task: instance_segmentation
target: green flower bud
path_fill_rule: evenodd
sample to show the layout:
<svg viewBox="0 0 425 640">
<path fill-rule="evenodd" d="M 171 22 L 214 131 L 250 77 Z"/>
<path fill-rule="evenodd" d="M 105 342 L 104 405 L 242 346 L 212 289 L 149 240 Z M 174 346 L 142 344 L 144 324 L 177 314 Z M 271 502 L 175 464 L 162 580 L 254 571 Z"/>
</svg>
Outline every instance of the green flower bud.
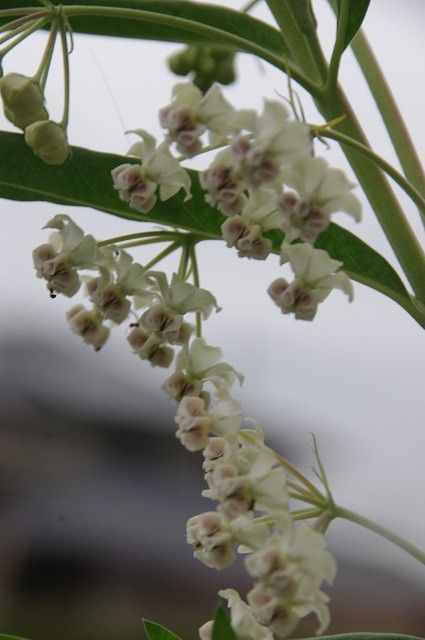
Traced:
<svg viewBox="0 0 425 640">
<path fill-rule="evenodd" d="M 171 71 L 177 75 L 181 75 L 184 76 L 189 74 L 193 70 L 196 63 L 197 47 L 187 47 L 186 49 L 182 50 L 171 56 L 168 60 L 168 65 Z"/>
<path fill-rule="evenodd" d="M 49 116 L 44 104 L 44 96 L 40 86 L 33 79 L 17 73 L 10 73 L 0 79 L 0 91 L 4 105 L 4 112 L 7 119 L 13 124 L 23 130 L 36 121 L 47 120 Z"/>
<path fill-rule="evenodd" d="M 234 61 L 235 53 L 231 50 L 225 47 L 198 46 L 192 45 L 168 58 L 169 69 L 178 75 L 184 76 L 192 73 L 193 82 L 204 94 L 215 81 L 225 85 L 231 84 L 236 78 L 234 67 Z"/>
<path fill-rule="evenodd" d="M 25 140 L 29 147 L 33 150 L 34 154 L 46 163 L 52 165 L 58 165 L 62 164 L 68 159 L 70 152 L 65 131 L 59 124 L 50 120 L 46 120 L 36 122 L 28 126 L 25 131 Z"/>
</svg>

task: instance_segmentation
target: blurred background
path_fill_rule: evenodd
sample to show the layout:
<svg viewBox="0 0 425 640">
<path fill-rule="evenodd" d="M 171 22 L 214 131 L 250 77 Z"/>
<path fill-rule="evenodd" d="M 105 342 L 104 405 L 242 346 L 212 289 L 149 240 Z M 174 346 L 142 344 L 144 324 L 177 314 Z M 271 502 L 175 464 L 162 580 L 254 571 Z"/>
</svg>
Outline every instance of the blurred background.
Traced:
<svg viewBox="0 0 425 640">
<path fill-rule="evenodd" d="M 41 228 L 54 213 L 68 212 L 83 229 L 99 239 L 138 230 L 140 225 L 82 208 L 68 209 L 41 203 L 15 203 L 2 200 L 0 248 L 1 285 L 0 350 L 0 630 L 38 640 L 102 640 L 143 638 L 141 617 L 156 620 L 193 640 L 198 626 L 211 617 L 218 589 L 233 586 L 245 593 L 251 586 L 241 565 L 218 574 L 195 561 L 185 539 L 186 518 L 211 507 L 201 496 L 200 456 L 186 452 L 174 438 L 173 406 L 159 390 L 165 376 L 133 355 L 125 340 L 125 328 L 116 328 L 104 349 L 96 354 L 69 331 L 63 314 L 71 303 L 59 297 L 51 301 L 43 283 L 34 276 L 30 251 L 48 237 Z M 423 548 L 425 541 L 424 481 L 425 417 L 423 397 L 424 353 L 421 329 L 401 308 L 377 293 L 355 283 L 355 300 L 351 305 L 336 291 L 321 307 L 313 324 L 281 316 L 266 294 L 267 285 L 281 273 L 276 255 L 263 264 L 240 259 L 222 243 L 212 242 L 200 246 L 201 284 L 215 294 L 224 310 L 205 324 L 206 341 L 223 349 L 224 359 L 246 374 L 245 386 L 236 392 L 246 416 L 255 418 L 266 430 L 270 442 L 309 475 L 312 458 L 310 431 L 316 434 L 337 502 L 376 520 Z M 175 78 L 168 70 L 164 61 L 178 46 L 76 35 L 71 61 L 72 79 L 70 138 L 72 144 L 124 154 L 130 144 L 123 131 L 141 126 L 160 137 L 157 110 L 169 102 Z M 333 522 L 327 539 L 339 565 L 331 595 L 332 633 L 353 630 L 395 632 L 425 635 L 425 572 L 418 562 L 373 534 L 343 521 Z M 425 6 L 422 1 L 373 0 L 364 26 L 392 86 L 410 130 L 422 153 L 424 136 L 423 99 L 416 74 L 423 73 Z M 286 82 L 276 70 L 242 54 L 237 59 L 239 81 L 224 92 L 236 107 L 261 107 L 262 98 L 286 92 Z M 342 80 L 376 150 L 396 164 L 395 156 L 350 52 L 343 57 Z M 4 70 L 33 74 L 46 37 L 42 33 L 27 41 L 5 59 Z M 337 220 L 366 240 L 396 265 L 394 257 L 366 202 L 361 226 L 340 215 Z M 327 53 L 333 44 L 334 20 L 324 0 L 314 1 L 320 32 Z M 51 116 L 60 118 L 62 99 L 61 72 L 58 63 L 46 88 Z M 333 166 L 348 167 L 335 146 L 319 149 Z M 308 96 L 299 91 L 309 122 L 322 122 Z M 408 216 L 423 240 L 417 214 L 408 199 L 400 195 Z M 152 255 L 144 248 L 134 250 L 135 259 L 144 262 Z M 311 634 L 314 627 L 308 622 L 297 630 L 297 638 Z M 253 15 L 271 20 L 261 3 Z M 174 256 L 163 263 L 170 273 L 176 266 Z M 11 128 L 1 114 L 1 128 Z"/>
</svg>

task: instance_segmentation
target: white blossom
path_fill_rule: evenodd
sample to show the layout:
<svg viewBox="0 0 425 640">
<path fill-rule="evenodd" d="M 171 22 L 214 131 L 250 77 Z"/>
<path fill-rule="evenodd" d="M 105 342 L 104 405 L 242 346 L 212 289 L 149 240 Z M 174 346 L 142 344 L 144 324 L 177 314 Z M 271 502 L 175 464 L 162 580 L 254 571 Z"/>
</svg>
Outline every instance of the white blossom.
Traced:
<svg viewBox="0 0 425 640">
<path fill-rule="evenodd" d="M 219 595 L 228 601 L 228 606 L 230 607 L 231 625 L 239 640 L 273 640 L 273 635 L 271 631 L 259 623 L 251 607 L 242 600 L 237 592 L 233 589 L 219 590 Z"/>
<path fill-rule="evenodd" d="M 79 304 L 72 307 L 66 314 L 69 324 L 73 332 L 82 337 L 85 343 L 93 346 L 96 351 L 100 350 L 107 340 L 109 336 L 109 328 L 102 324 L 102 316 L 97 309 L 87 310 L 83 305 Z"/>
<path fill-rule="evenodd" d="M 330 258 L 326 251 L 313 248 L 309 243 L 302 243 L 294 245 L 283 243 L 281 255 L 283 262 L 289 261 L 296 279 L 290 284 L 283 278 L 279 278 L 272 282 L 268 289 L 269 295 L 284 314 L 294 313 L 296 319 L 311 320 L 316 316 L 318 304 L 326 299 L 334 288 L 341 289 L 348 297 L 351 302 L 353 298 L 353 290 L 351 282 L 347 275 L 339 269 L 343 263 Z"/>
<path fill-rule="evenodd" d="M 220 362 L 221 352 L 220 348 L 208 346 L 203 338 L 195 338 L 190 346 L 184 345 L 177 357 L 176 364 L 176 372 L 165 381 L 163 388 L 169 397 L 179 399 L 186 395 L 200 395 L 204 382 L 210 382 L 217 388 L 225 387 L 229 389 L 238 378 L 242 384 L 243 376 L 227 363 Z"/>
<path fill-rule="evenodd" d="M 140 165 L 127 163 L 117 167 L 111 172 L 114 188 L 118 190 L 120 199 L 128 203 L 130 207 L 142 213 L 148 213 L 156 203 L 158 190 L 160 200 L 165 201 L 172 197 L 182 188 L 185 192 L 185 201 L 191 197 L 190 188 L 190 178 L 186 171 L 181 167 L 177 159 L 172 156 L 165 141 L 157 147 L 155 138 L 141 128 L 132 132 L 140 136 L 143 140 L 134 144 L 127 154 L 140 157 Z"/>
<path fill-rule="evenodd" d="M 174 354 L 173 349 L 163 344 L 163 342 L 155 333 L 151 334 L 138 325 L 135 325 L 126 337 L 135 354 L 139 355 L 140 358 L 149 360 L 153 366 L 159 366 L 164 368 L 168 368 L 173 360 Z"/>
<path fill-rule="evenodd" d="M 160 111 L 160 120 L 161 126 L 168 130 L 169 139 L 176 142 L 178 150 L 186 156 L 193 156 L 201 150 L 202 146 L 201 136 L 208 129 L 211 144 L 218 144 L 226 139 L 226 136 L 235 131 L 235 126 L 231 124 L 235 110 L 225 99 L 218 84 L 214 83 L 204 95 L 193 83 L 177 83 L 173 89 L 173 101 Z"/>
<path fill-rule="evenodd" d="M 240 257 L 246 257 L 264 260 L 270 253 L 272 249 L 272 243 L 270 239 L 263 237 L 262 233 L 267 230 L 279 228 L 282 221 L 282 214 L 276 210 L 276 195 L 274 191 L 266 189 L 259 189 L 250 193 L 248 198 L 246 198 L 240 214 L 229 217 L 221 227 L 224 238 L 229 246 L 236 246 Z"/>
<path fill-rule="evenodd" d="M 296 194 L 292 192 L 285 192 L 279 202 L 279 209 L 282 214 L 282 230 L 286 233 L 285 240 L 290 242 L 299 237 L 303 241 L 313 243 L 321 231 L 327 227 L 330 221 L 331 214 L 340 211 L 348 213 L 358 222 L 361 218 L 361 206 L 359 200 L 351 191 L 354 185 L 350 183 L 343 172 L 338 169 L 329 168 L 325 158 L 306 157 L 297 160 L 288 168 L 284 170 L 282 175 L 284 183 L 295 190 Z"/>
</svg>

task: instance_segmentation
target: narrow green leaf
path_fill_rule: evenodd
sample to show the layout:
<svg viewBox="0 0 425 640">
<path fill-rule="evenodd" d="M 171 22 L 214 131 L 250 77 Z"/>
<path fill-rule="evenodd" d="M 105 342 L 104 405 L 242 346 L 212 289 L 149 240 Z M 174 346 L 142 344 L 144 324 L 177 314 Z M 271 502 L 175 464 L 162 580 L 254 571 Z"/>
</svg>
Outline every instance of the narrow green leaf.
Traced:
<svg viewBox="0 0 425 640">
<path fill-rule="evenodd" d="M 13 635 L 4 634 L 0 634 L 0 640 L 24 640 L 23 638 Z"/>
<path fill-rule="evenodd" d="M 348 47 L 354 37 L 360 28 L 363 22 L 371 0 L 350 0 L 350 5 L 348 22 L 344 44 L 344 49 Z M 336 0 L 337 7 L 339 12 L 342 0 Z"/>
<path fill-rule="evenodd" d="M 269 25 L 249 15 L 221 6 L 190 2 L 185 0 L 63 0 L 59 3 L 63 6 L 74 5 L 117 7 L 151 11 L 189 20 L 211 26 L 244 38 L 263 47 L 273 53 L 290 59 L 289 51 L 280 32 Z M 77 16 L 70 19 L 73 32 L 107 36 L 114 36 L 176 42 L 207 44 L 212 42 L 207 36 L 187 31 L 174 27 L 110 17 Z M 28 0 L 2 0 L 1 9 L 28 7 Z M 218 45 L 227 43 L 221 43 L 215 38 L 213 44 Z"/>
<path fill-rule="evenodd" d="M 315 636 L 314 640 L 422 640 L 424 640 L 420 638 L 415 636 L 392 633 L 381 633 L 377 632 L 373 633 L 359 632 L 350 633 L 325 636 Z M 305 639 L 308 640 L 312 640 L 314 639 Z"/>
<path fill-rule="evenodd" d="M 193 232 L 208 239 L 221 239 L 221 226 L 225 220 L 224 216 L 205 202 L 203 191 L 200 186 L 197 172 L 189 171 L 192 181 L 192 198 L 184 203 L 181 192 L 166 202 L 158 201 L 153 210 L 145 215 L 131 209 L 118 198 L 117 192 L 113 189 L 110 173 L 113 168 L 129 161 L 128 157 L 97 152 L 75 147 L 70 161 L 59 167 L 44 165 L 26 146 L 22 135 L 0 131 L 0 198 L 24 201 L 47 201 L 63 205 L 89 207 L 131 220 L 163 224 Z M 410 305 L 409 297 L 403 284 L 396 272 L 382 256 L 353 234 L 336 224 L 331 224 L 328 229 L 319 236 L 316 246 L 326 250 L 334 258 L 342 262 L 347 273 L 350 277 L 383 293 L 405 307 Z M 282 236 L 281 232 L 275 231 L 268 234 L 272 240 L 275 253 L 279 252 Z"/>
<path fill-rule="evenodd" d="M 169 630 L 162 626 L 156 623 L 152 622 L 148 620 L 143 620 L 145 630 L 147 636 L 149 640 L 181 640 L 178 636 Z"/>
<path fill-rule="evenodd" d="M 214 620 L 212 635 L 212 640 L 236 640 L 236 636 L 230 624 L 229 618 L 223 607 L 219 606 L 215 615 Z"/>
</svg>

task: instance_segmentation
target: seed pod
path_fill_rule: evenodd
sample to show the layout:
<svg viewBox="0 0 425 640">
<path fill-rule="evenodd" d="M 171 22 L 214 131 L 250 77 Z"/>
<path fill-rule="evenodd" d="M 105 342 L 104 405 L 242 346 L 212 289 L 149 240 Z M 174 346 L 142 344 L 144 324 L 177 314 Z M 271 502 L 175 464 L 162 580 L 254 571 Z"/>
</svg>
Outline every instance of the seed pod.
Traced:
<svg viewBox="0 0 425 640">
<path fill-rule="evenodd" d="M 41 87 L 33 79 L 17 73 L 10 73 L 0 79 L 0 92 L 3 100 L 5 117 L 13 124 L 23 130 L 36 121 L 40 121 L 47 120 L 49 116 L 44 104 L 45 99 Z"/>
<path fill-rule="evenodd" d="M 25 129 L 25 141 L 37 156 L 47 164 L 54 165 L 58 165 L 62 164 L 68 159 L 70 152 L 65 132 L 59 124 L 49 120 L 35 122 Z"/>
</svg>

